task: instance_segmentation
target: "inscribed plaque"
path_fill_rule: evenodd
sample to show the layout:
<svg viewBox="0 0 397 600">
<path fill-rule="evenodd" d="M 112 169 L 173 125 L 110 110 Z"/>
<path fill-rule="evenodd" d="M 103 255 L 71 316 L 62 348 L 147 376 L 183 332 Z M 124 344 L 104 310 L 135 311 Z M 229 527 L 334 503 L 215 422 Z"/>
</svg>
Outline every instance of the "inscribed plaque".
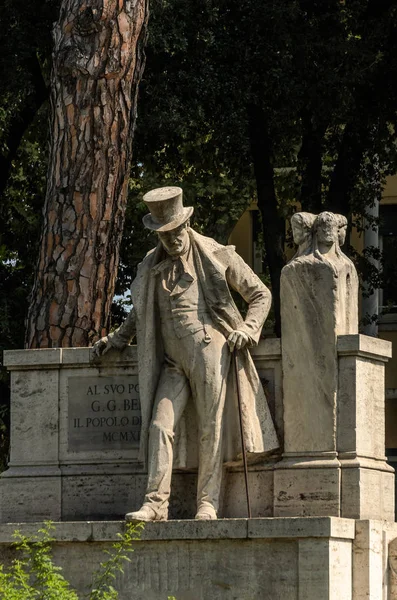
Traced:
<svg viewBox="0 0 397 600">
<path fill-rule="evenodd" d="M 68 382 L 68 447 L 70 452 L 120 450 L 139 448 L 141 424 L 141 411 L 140 406 L 138 376 L 117 376 L 77 377 L 69 377 Z"/>
</svg>

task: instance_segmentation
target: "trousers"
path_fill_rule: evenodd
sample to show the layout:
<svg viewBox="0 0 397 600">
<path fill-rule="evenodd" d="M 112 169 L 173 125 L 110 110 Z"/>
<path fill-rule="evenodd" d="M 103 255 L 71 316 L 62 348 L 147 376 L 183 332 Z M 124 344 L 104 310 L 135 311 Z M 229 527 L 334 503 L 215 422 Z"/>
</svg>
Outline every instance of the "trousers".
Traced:
<svg viewBox="0 0 397 600">
<path fill-rule="evenodd" d="M 198 456 L 199 460 L 197 494 L 197 507 L 211 506 L 218 510 L 222 474 L 223 452 L 222 446 L 224 409 L 226 394 L 226 385 L 231 359 L 231 355 L 224 335 L 212 325 L 207 324 L 205 340 L 202 330 L 180 339 L 172 335 L 170 329 L 164 341 L 165 361 L 156 392 L 152 420 L 149 432 L 148 465 L 148 483 L 144 503 L 150 505 L 156 513 L 163 513 L 168 510 L 173 462 L 173 446 L 175 429 L 190 398 L 194 401 L 198 422 Z"/>
</svg>

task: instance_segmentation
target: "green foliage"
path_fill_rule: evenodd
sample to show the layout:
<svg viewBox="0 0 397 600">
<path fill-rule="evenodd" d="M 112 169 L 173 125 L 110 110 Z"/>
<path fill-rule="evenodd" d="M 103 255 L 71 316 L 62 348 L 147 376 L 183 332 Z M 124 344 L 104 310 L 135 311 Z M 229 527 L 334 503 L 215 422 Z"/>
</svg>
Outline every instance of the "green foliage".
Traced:
<svg viewBox="0 0 397 600">
<path fill-rule="evenodd" d="M 322 202 L 326 203 L 332 175 L 347 124 L 355 121 L 362 134 L 359 160 L 363 151 L 374 151 L 367 133 L 369 116 L 372 128 L 382 127 L 382 137 L 375 140 L 379 147 L 393 135 L 391 130 L 383 127 L 396 116 L 392 106 L 393 93 L 378 83 L 386 76 L 385 69 L 395 70 L 396 62 L 393 58 L 395 19 L 395 6 L 389 2 L 376 11 L 371 2 L 304 2 L 289 0 L 277 3 L 254 0 L 193 1 L 188 3 L 178 0 L 153 0 L 146 70 L 141 91 L 137 144 L 138 158 L 144 169 L 165 179 L 173 179 L 185 169 L 185 176 L 191 172 L 195 180 L 208 171 L 217 183 L 219 173 L 226 174 L 237 188 L 253 182 L 252 162 L 248 129 L 248 106 L 258 106 L 265 112 L 271 140 L 274 166 L 293 168 L 294 180 L 289 200 L 300 198 L 307 204 L 313 203 L 307 180 L 311 149 L 328 168 L 310 175 L 321 179 Z M 379 136 L 380 130 L 370 136 Z"/>
<path fill-rule="evenodd" d="M 196 227 L 224 242 L 236 220 L 255 196 L 257 185 L 275 186 L 277 214 L 284 219 L 296 209 L 296 200 L 308 211 L 333 210 L 347 215 L 352 223 L 353 215 L 358 215 L 360 224 L 375 199 L 379 199 L 386 175 L 397 172 L 396 136 L 397 124 L 396 98 L 397 94 L 397 6 L 394 1 L 358 0 L 313 2 L 309 0 L 284 0 L 280 3 L 257 0 L 190 0 L 152 0 L 146 68 L 140 90 L 139 117 L 134 144 L 135 155 L 126 232 L 121 253 L 122 263 L 119 292 L 126 288 L 134 275 L 139 253 L 153 245 L 141 227 L 142 206 L 140 200 L 142 193 L 157 185 L 177 184 L 184 188 L 186 202 L 195 206 Z M 270 141 L 270 170 L 254 174 L 248 113 L 253 106 L 264 116 L 265 131 L 257 121 L 253 128 Z M 365 259 L 356 262 L 363 279 L 374 285 L 382 274 L 375 274 Z M 275 269 L 269 248 L 264 247 L 264 260 L 270 271 Z M 275 223 L 264 219 L 263 228 L 274 229 Z M 273 202 L 269 193 L 264 203 Z"/>
<path fill-rule="evenodd" d="M 111 551 L 105 551 L 108 555 L 108 559 L 101 563 L 99 570 L 95 573 L 92 586 L 92 590 L 88 596 L 89 600 L 117 600 L 118 593 L 113 586 L 117 573 L 124 573 L 123 566 L 126 561 L 130 562 L 131 558 L 127 555 L 135 550 L 132 546 L 133 542 L 140 540 L 141 535 L 144 525 L 143 523 L 133 524 L 126 523 L 126 531 L 122 534 L 118 534 L 119 541 L 113 543 Z"/>
<path fill-rule="evenodd" d="M 13 534 L 16 539 L 15 547 L 18 557 L 14 559 L 11 566 L 8 570 L 0 564 L 0 597 L 5 600 L 79 600 L 79 597 L 62 575 L 60 567 L 54 565 L 51 555 L 52 544 L 56 539 L 50 534 L 55 528 L 51 522 L 45 522 L 43 527 L 39 529 L 37 534 L 28 537 L 23 535 L 18 530 Z M 93 577 L 92 590 L 85 596 L 89 600 L 117 600 L 118 592 L 113 586 L 117 573 L 123 573 L 123 566 L 126 561 L 130 561 L 129 554 L 134 551 L 133 543 L 140 540 L 144 523 L 126 524 L 126 528 L 123 534 L 118 534 L 119 540 L 112 545 L 112 550 L 106 552 L 108 558 L 101 563 L 100 567 Z"/>
<path fill-rule="evenodd" d="M 17 541 L 15 546 L 19 557 L 13 560 L 11 568 L 7 572 L 1 564 L 0 569 L 0 595 L 6 600 L 78 600 L 77 594 L 71 589 L 69 584 L 61 574 L 61 568 L 54 565 L 51 558 L 51 543 L 55 540 L 51 535 L 51 530 L 55 528 L 50 522 L 46 522 L 43 527 L 38 530 L 38 534 L 27 537 L 16 531 L 14 535 Z"/>
</svg>

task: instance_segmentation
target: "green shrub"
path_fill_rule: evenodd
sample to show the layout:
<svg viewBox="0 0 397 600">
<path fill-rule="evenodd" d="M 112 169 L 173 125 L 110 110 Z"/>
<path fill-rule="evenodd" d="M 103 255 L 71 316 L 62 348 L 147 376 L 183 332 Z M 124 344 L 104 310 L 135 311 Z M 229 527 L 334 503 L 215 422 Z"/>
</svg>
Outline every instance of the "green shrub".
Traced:
<svg viewBox="0 0 397 600">
<path fill-rule="evenodd" d="M 78 595 L 63 576 L 61 567 L 55 566 L 52 561 L 51 550 L 52 544 L 55 540 L 51 533 L 55 528 L 51 522 L 45 522 L 34 536 L 24 536 L 18 530 L 14 533 L 17 556 L 12 562 L 11 567 L 6 569 L 0 564 L 0 600 L 80 600 Z M 85 596 L 90 600 L 118 600 L 118 593 L 113 584 L 117 573 L 122 572 L 125 561 L 130 561 L 129 553 L 134 551 L 132 544 L 140 539 L 144 524 L 140 523 L 136 524 L 127 523 L 124 534 L 118 534 L 119 540 L 112 545 L 112 550 L 106 552 L 108 558 L 100 564 L 100 568 L 93 575 L 92 590 Z"/>
</svg>

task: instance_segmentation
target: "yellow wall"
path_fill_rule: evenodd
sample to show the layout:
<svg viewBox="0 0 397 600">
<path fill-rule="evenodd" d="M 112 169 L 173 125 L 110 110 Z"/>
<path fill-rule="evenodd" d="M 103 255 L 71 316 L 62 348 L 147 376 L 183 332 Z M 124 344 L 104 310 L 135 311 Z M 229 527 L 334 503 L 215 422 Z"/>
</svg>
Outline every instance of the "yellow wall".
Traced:
<svg viewBox="0 0 397 600">
<path fill-rule="evenodd" d="M 386 448 L 397 448 L 397 399 L 393 399 L 391 400 L 386 400 L 385 423 L 386 428 L 385 433 L 385 444 Z"/>
<path fill-rule="evenodd" d="M 379 333 L 379 337 L 386 340 L 391 341 L 393 345 L 393 355 L 389 362 L 387 363 L 386 368 L 386 377 L 385 384 L 386 388 L 397 388 L 397 331 L 384 331 L 380 330 Z"/>
<path fill-rule="evenodd" d="M 386 183 L 382 195 L 382 204 L 386 204 L 390 203 L 394 204 L 397 200 L 397 175 L 393 175 L 386 178 Z"/>
<path fill-rule="evenodd" d="M 233 230 L 229 238 L 229 244 L 235 245 L 238 253 L 248 265 L 253 266 L 253 254 L 252 249 L 253 243 L 252 236 L 251 211 L 247 209 L 240 218 Z"/>
</svg>

